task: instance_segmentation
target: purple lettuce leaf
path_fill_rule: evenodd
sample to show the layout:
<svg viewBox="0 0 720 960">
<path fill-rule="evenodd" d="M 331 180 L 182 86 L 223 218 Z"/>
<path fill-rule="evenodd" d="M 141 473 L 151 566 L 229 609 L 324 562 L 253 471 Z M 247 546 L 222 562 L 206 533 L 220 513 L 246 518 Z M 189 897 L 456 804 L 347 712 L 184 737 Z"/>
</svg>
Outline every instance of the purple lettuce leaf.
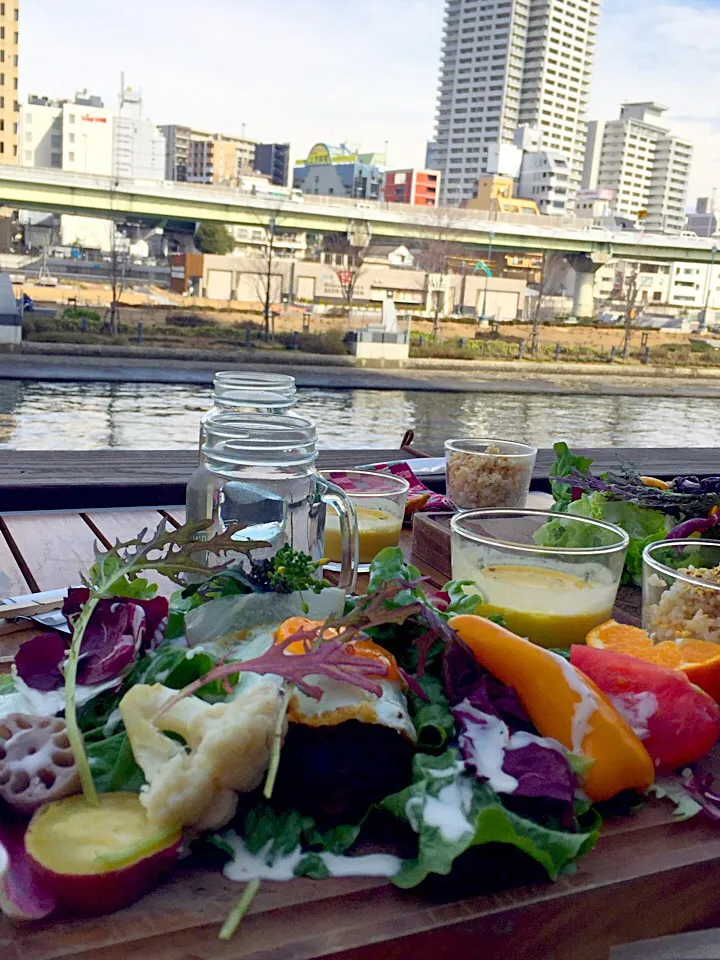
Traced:
<svg viewBox="0 0 720 960">
<path fill-rule="evenodd" d="M 116 598 L 99 600 L 86 628 L 80 652 L 77 682 L 82 685 L 102 683 L 122 676 L 134 662 L 162 632 L 168 606 L 165 597 L 146 600 Z M 53 632 L 38 635 L 22 645 L 14 658 L 18 676 L 32 688 L 45 691 L 61 688 L 64 682 L 61 665 L 67 655 L 70 641 L 68 637 Z M 73 587 L 69 592 L 63 610 L 72 625 L 88 595 L 88 590 Z"/>
<path fill-rule="evenodd" d="M 0 821 L 0 912 L 14 920 L 30 921 L 42 919 L 52 913 L 56 906 L 54 897 L 42 884 L 33 870 L 25 848 L 25 824 L 18 821 L 10 821 L 3 817 Z"/>
<path fill-rule="evenodd" d="M 678 539 L 685 539 L 697 533 L 701 534 L 715 527 L 720 521 L 720 514 L 714 514 L 707 517 L 703 517 L 686 520 L 673 527 L 667 535 L 667 540 Z"/>
<path fill-rule="evenodd" d="M 40 634 L 21 644 L 14 658 L 17 674 L 26 684 L 34 689 L 45 692 L 61 687 L 64 681 L 60 666 L 66 655 L 68 638 L 56 632 Z"/>
</svg>

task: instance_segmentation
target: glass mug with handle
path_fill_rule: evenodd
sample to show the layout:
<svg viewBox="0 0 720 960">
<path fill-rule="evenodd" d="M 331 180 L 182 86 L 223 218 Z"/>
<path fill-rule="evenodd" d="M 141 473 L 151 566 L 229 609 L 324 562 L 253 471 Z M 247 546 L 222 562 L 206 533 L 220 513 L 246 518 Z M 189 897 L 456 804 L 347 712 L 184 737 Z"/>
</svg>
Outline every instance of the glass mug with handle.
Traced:
<svg viewBox="0 0 720 960">
<path fill-rule="evenodd" d="M 236 523 L 238 530 L 234 537 L 239 541 L 265 541 L 269 546 L 252 550 L 253 560 L 270 558 L 285 544 L 309 554 L 313 560 L 322 559 L 326 511 L 328 505 L 337 511 L 341 528 L 342 559 L 338 585 L 350 592 L 355 586 L 358 562 L 358 529 L 354 506 L 344 491 L 323 478 L 315 469 L 317 432 L 312 421 L 300 417 L 218 412 L 204 418 L 200 468 L 193 474 L 187 488 L 187 517 L 189 521 L 211 520 L 212 524 L 204 536 L 210 536 Z"/>
</svg>

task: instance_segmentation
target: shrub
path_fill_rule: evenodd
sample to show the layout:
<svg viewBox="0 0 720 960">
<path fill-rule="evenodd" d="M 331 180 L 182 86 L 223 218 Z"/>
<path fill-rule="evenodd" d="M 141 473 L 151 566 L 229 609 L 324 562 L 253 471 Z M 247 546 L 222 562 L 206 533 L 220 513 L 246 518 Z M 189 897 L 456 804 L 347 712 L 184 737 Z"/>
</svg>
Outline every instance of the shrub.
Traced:
<svg viewBox="0 0 720 960">
<path fill-rule="evenodd" d="M 100 323 L 101 317 L 98 312 L 85 307 L 81 307 L 72 305 L 65 308 L 62 314 L 62 319 L 75 320 L 79 320 L 84 317 L 94 323 Z"/>
<path fill-rule="evenodd" d="M 169 314 L 166 318 L 165 322 L 167 325 L 181 327 L 198 327 L 205 326 L 209 327 L 213 326 L 218 327 L 218 321 L 198 314 Z"/>
</svg>

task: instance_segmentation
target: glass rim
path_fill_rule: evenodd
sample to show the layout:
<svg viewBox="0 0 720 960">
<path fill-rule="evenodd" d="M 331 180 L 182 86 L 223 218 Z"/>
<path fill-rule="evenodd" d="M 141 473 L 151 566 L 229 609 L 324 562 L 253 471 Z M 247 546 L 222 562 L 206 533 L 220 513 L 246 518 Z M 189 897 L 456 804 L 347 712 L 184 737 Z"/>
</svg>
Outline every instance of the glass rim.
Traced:
<svg viewBox="0 0 720 960">
<path fill-rule="evenodd" d="M 500 456 L 519 459 L 537 455 L 538 449 L 532 445 L 523 443 L 519 441 L 507 440 L 500 438 L 455 438 L 446 440 L 444 445 L 445 451 L 449 451 L 479 456 L 496 457 Z M 469 445 L 472 444 L 504 444 L 518 448 L 517 452 L 488 453 L 484 450 L 465 449 L 460 445 Z"/>
<path fill-rule="evenodd" d="M 242 440 L 237 434 L 238 429 L 244 428 L 255 439 L 263 439 L 253 435 L 259 430 L 266 430 L 268 442 L 278 440 L 283 431 L 315 438 L 317 434 L 315 423 L 311 420 L 302 416 L 278 415 L 263 413 L 246 413 L 235 411 L 211 411 L 204 420 L 203 429 L 224 438 Z"/>
<path fill-rule="evenodd" d="M 720 548 L 720 542 L 706 541 L 696 538 L 691 539 L 659 540 L 649 544 L 644 548 L 642 557 L 644 566 L 646 564 L 656 572 L 695 586 L 701 586 L 709 590 L 720 591 L 720 584 L 715 584 L 667 566 L 652 556 L 653 550 L 660 547 L 671 548 L 675 547 L 679 548 L 705 546 L 716 547 Z"/>
<path fill-rule="evenodd" d="M 213 380 L 225 384 L 231 384 L 235 382 L 244 383 L 248 386 L 255 384 L 270 388 L 274 385 L 279 388 L 295 387 L 295 379 L 292 375 L 238 370 L 223 370 L 215 372 Z"/>
<path fill-rule="evenodd" d="M 408 493 L 410 486 L 409 482 L 405 479 L 392 474 L 386 474 L 374 471 L 331 469 L 319 470 L 320 475 L 329 482 L 339 486 L 329 475 L 334 473 L 349 476 L 371 477 L 375 480 L 379 479 L 395 486 L 395 490 L 379 491 L 362 491 L 347 490 L 341 487 L 348 496 L 355 498 L 375 498 L 383 496 L 397 496 Z"/>
<path fill-rule="evenodd" d="M 605 521 L 542 510 L 518 508 L 486 509 L 481 508 L 456 514 L 451 518 L 451 532 L 466 539 L 489 546 L 500 547 L 512 552 L 565 556 L 597 556 L 611 554 L 626 550 L 629 544 L 629 535 L 620 527 Z M 594 547 L 564 547 L 517 543 L 513 541 L 485 536 L 461 528 L 462 521 L 482 517 L 499 519 L 515 517 L 540 517 L 548 519 L 566 519 L 580 522 L 615 533 L 619 536 L 619 543 Z"/>
</svg>

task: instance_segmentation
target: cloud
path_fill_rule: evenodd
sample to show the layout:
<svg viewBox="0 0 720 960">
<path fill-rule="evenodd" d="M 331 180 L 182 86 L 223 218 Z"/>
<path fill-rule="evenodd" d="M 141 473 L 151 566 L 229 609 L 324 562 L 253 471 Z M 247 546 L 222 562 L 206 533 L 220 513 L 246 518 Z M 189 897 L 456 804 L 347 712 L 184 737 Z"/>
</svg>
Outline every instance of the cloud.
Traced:
<svg viewBox="0 0 720 960">
<path fill-rule="evenodd" d="M 314 141 L 359 143 L 366 150 L 382 150 L 387 139 L 392 165 L 424 164 L 425 141 L 433 135 L 444 0 L 365 0 L 352 4 L 332 0 L 204 0 L 200 7 L 195 0 L 95 0 L 91 3 L 22 0 L 20 92 L 70 96 L 77 87 L 89 86 L 114 105 L 123 71 L 127 82 L 143 88 L 145 113 L 159 123 L 178 122 L 238 134 L 269 141 L 291 141 L 295 157 L 303 157 Z M 671 127 L 696 143 L 691 195 L 708 192 L 720 179 L 720 121 L 717 98 L 720 69 L 720 0 L 603 0 L 589 118 L 612 118 L 623 100 L 652 99 L 668 105 Z"/>
</svg>

